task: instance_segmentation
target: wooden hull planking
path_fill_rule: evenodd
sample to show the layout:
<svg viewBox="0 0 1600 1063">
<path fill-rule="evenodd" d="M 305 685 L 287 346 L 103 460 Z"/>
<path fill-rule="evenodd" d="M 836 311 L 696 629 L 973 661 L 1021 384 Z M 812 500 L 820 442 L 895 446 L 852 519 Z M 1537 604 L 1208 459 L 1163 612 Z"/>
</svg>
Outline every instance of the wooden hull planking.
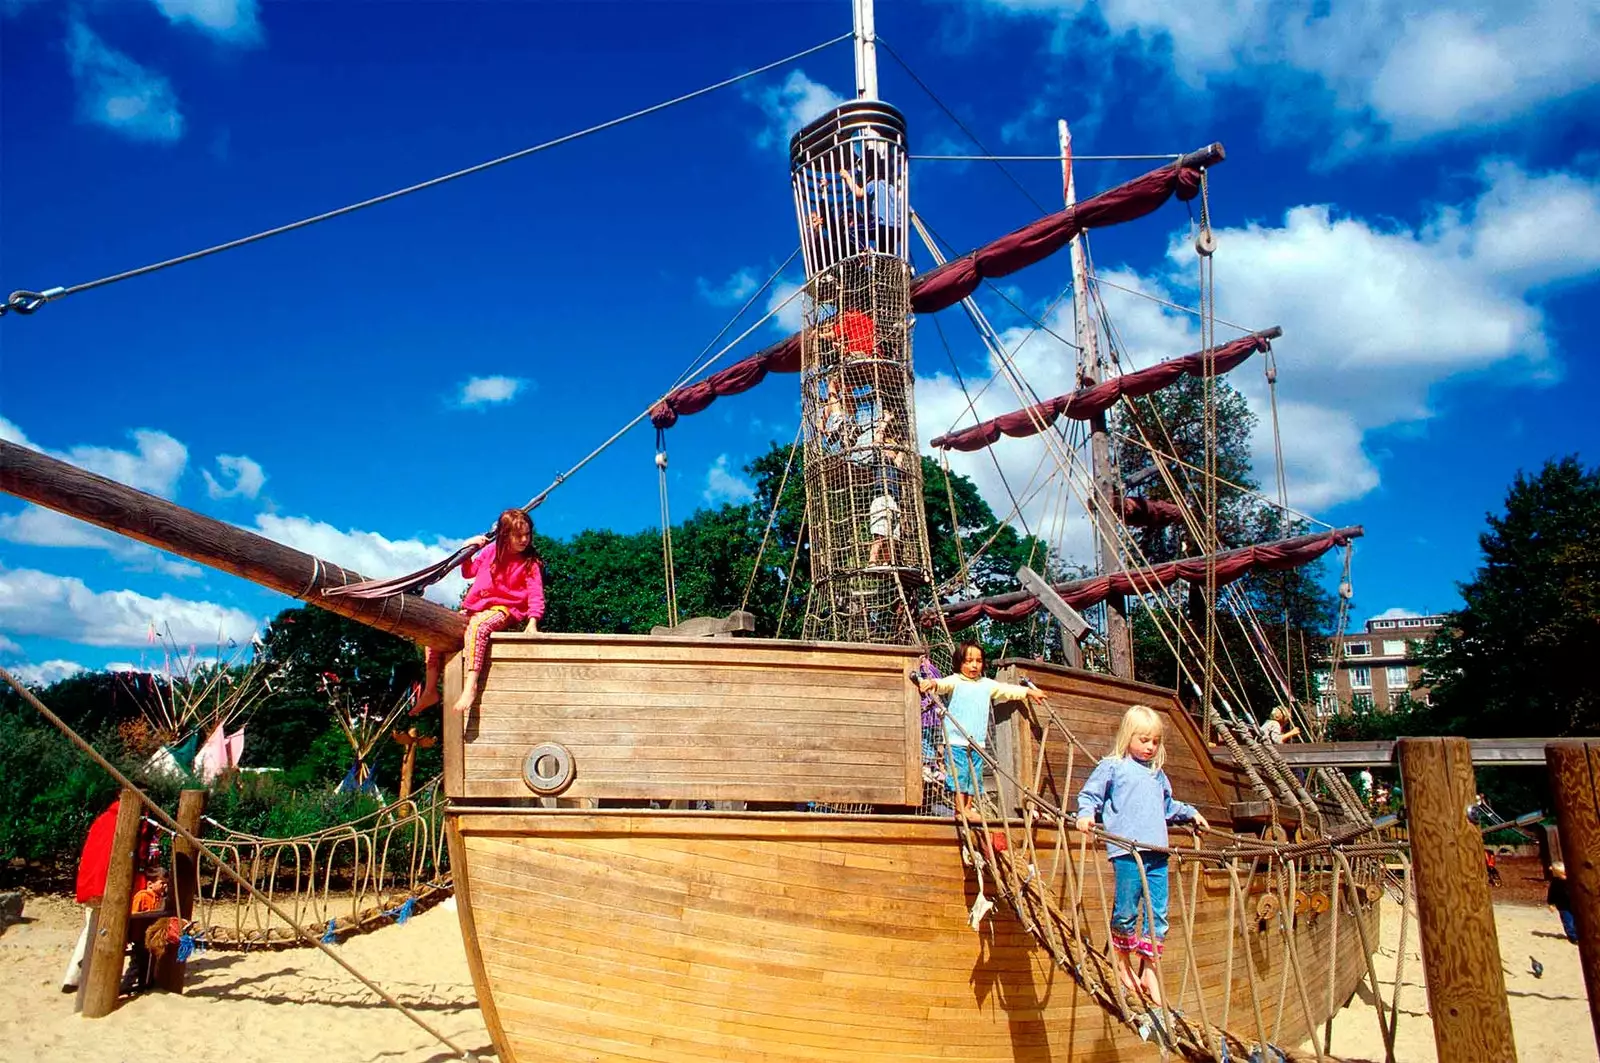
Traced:
<svg viewBox="0 0 1600 1063">
<path fill-rule="evenodd" d="M 445 729 L 451 853 L 464 935 L 485 1022 L 504 1063 L 580 1060 L 695 1061 L 1108 1060 L 1157 1056 L 1051 960 L 1003 905 L 975 933 L 967 923 L 977 886 L 949 820 L 919 816 L 681 810 L 685 801 L 870 803 L 882 811 L 915 808 L 922 796 L 919 704 L 904 676 L 918 656 L 914 648 L 748 640 L 555 635 L 496 635 L 485 689 L 464 738 L 457 717 Z M 1367 960 L 1347 910 L 1335 951 L 1330 918 L 1301 919 L 1292 930 L 1310 1001 L 1309 1021 L 1285 961 L 1282 933 L 1229 923 L 1227 875 L 1214 870 L 1199 875 L 1191 968 L 1175 876 L 1164 978 L 1171 998 L 1197 973 L 1211 1023 L 1222 1021 L 1230 928 L 1234 938 L 1229 1028 L 1254 1040 L 1258 1013 L 1272 1043 L 1296 1045 L 1353 991 Z M 1168 772 L 1178 794 L 1224 825 L 1233 795 L 1193 723 L 1168 690 L 1034 662 L 1003 662 L 1002 677 L 1024 674 L 1051 694 L 1052 707 L 1083 748 L 1046 744 L 1043 790 L 1070 798 L 1110 743 L 1126 706 L 1147 703 L 1168 720 Z M 521 773 L 528 750 L 555 741 L 571 751 L 575 778 L 560 802 L 533 799 Z M 998 713 L 993 751 L 1034 773 L 1041 733 L 1019 712 Z M 1105 940 L 1101 877 L 1109 890 L 1109 863 L 1095 853 L 1083 897 L 1095 941 Z M 595 807 L 649 801 L 676 802 L 675 808 Z M 1358 912 L 1375 942 L 1377 909 Z M 1193 990 L 1180 1006 L 1197 1019 Z M 1197 884 L 1183 872 L 1184 897 Z"/>
</svg>

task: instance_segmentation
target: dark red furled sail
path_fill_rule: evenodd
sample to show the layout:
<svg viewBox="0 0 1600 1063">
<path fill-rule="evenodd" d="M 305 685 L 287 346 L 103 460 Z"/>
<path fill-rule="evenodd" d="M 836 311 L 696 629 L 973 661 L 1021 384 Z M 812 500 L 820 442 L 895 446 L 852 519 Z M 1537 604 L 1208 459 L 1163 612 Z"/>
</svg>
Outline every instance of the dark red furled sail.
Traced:
<svg viewBox="0 0 1600 1063">
<path fill-rule="evenodd" d="M 1147 395 L 1171 385 L 1182 375 L 1204 376 L 1208 367 L 1207 352 L 1197 352 L 1111 379 L 1088 388 L 1049 399 L 1033 405 L 936 438 L 930 442 L 934 448 L 973 452 L 993 443 L 1003 435 L 1018 438 L 1035 435 L 1051 425 L 1060 417 L 1085 420 L 1107 409 L 1120 399 Z M 1216 348 L 1211 352 L 1209 363 L 1217 374 L 1229 372 L 1257 352 L 1269 349 L 1271 340 L 1282 335 L 1282 328 L 1274 327 L 1247 335 Z"/>
<path fill-rule="evenodd" d="M 1126 222 L 1150 214 L 1175 194 L 1184 201 L 1198 194 L 1201 170 L 1225 159 L 1221 144 L 1213 144 L 1176 161 L 1025 226 L 914 279 L 911 285 L 911 310 L 922 314 L 945 309 L 971 294 L 984 279 L 1004 277 L 1053 255 L 1084 230 Z M 673 426 L 679 417 L 702 411 L 719 397 L 740 393 L 756 386 L 771 372 L 798 372 L 800 367 L 799 335 L 793 335 L 704 380 L 676 389 L 653 407 L 650 420 L 659 430 Z"/>
<path fill-rule="evenodd" d="M 1128 525 L 1139 527 L 1160 527 L 1180 523 L 1183 518 L 1183 509 L 1174 502 L 1135 496 L 1123 498 L 1121 510 L 1123 522 Z"/>
<path fill-rule="evenodd" d="M 1363 527 L 1353 526 L 1217 553 L 1214 557 L 1218 587 L 1256 571 L 1274 571 L 1300 567 L 1364 534 Z M 1148 567 L 1053 585 L 1057 593 L 1074 609 L 1087 609 L 1113 595 L 1152 593 L 1180 579 L 1198 584 L 1207 578 L 1208 557 L 1200 556 Z M 942 606 L 946 624 L 951 630 L 964 628 L 985 618 L 1008 623 L 1023 619 L 1040 605 L 1037 597 L 1023 590 L 990 597 L 952 603 Z M 929 610 L 920 619 L 925 628 L 939 624 L 939 610 Z"/>
</svg>

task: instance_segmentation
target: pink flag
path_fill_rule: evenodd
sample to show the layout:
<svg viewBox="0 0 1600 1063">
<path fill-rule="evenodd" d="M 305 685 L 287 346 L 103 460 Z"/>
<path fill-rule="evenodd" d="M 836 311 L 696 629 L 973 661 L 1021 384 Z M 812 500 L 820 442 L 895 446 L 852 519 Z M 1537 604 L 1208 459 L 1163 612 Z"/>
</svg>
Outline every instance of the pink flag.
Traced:
<svg viewBox="0 0 1600 1063">
<path fill-rule="evenodd" d="M 192 767 L 193 772 L 202 782 L 210 783 L 228 767 L 228 748 L 227 739 L 223 725 L 219 723 L 207 738 L 196 755 Z"/>
</svg>

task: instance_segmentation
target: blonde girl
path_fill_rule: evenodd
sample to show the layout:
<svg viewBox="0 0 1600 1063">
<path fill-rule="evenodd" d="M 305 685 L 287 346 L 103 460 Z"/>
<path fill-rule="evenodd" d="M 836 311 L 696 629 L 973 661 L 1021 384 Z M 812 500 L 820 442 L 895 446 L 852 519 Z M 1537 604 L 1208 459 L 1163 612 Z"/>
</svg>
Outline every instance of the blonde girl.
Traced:
<svg viewBox="0 0 1600 1063">
<path fill-rule="evenodd" d="M 1164 767 L 1163 719 L 1150 707 L 1135 704 L 1126 711 L 1118 730 L 1112 754 L 1098 763 L 1078 796 L 1077 830 L 1088 831 L 1098 815 L 1105 833 L 1125 841 L 1106 840 L 1114 871 L 1115 897 L 1111 923 L 1112 943 L 1122 984 L 1131 993 L 1144 995 L 1157 1006 L 1161 1003 L 1159 982 L 1154 965 L 1161 953 L 1168 926 L 1168 860 L 1166 852 L 1146 851 L 1142 855 L 1144 873 L 1142 879 L 1134 848 L 1168 846 L 1167 824 L 1187 820 L 1205 830 L 1208 821 L 1192 806 L 1175 800 Z"/>
</svg>

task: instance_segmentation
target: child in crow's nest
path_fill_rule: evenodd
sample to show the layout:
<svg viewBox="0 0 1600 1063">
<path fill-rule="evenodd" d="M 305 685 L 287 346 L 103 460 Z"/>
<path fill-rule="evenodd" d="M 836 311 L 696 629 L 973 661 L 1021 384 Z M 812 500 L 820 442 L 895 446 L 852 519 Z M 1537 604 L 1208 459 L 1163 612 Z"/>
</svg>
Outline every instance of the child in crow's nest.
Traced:
<svg viewBox="0 0 1600 1063">
<path fill-rule="evenodd" d="M 1111 756 L 1101 760 L 1090 775 L 1078 797 L 1077 830 L 1087 832 L 1099 814 L 1105 833 L 1138 847 L 1168 847 L 1168 823 L 1189 820 L 1202 830 L 1210 825 L 1193 806 L 1175 800 L 1164 767 L 1163 724 L 1157 712 L 1143 705 L 1130 706 L 1122 719 Z M 1115 897 L 1111 922 L 1112 940 L 1120 980 L 1128 993 L 1145 996 L 1155 1006 L 1161 1006 L 1160 985 L 1155 968 L 1168 927 L 1168 857 L 1164 851 L 1142 851 L 1144 873 L 1141 880 L 1139 861 L 1128 844 L 1107 838 L 1107 849 L 1114 869 Z"/>
</svg>

